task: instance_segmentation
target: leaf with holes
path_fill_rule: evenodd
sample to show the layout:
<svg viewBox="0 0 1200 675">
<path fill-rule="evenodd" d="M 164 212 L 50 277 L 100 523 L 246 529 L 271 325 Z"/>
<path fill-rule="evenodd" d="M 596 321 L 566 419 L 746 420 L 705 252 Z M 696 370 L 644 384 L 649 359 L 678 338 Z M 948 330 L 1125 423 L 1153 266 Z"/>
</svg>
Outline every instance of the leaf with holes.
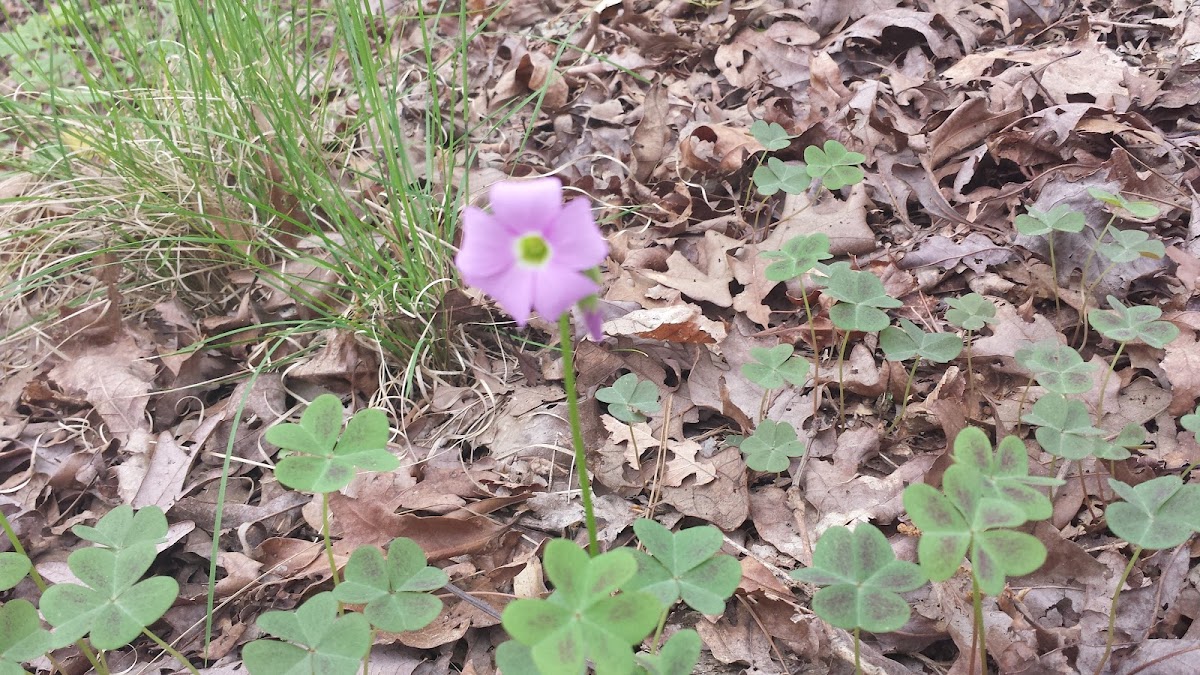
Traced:
<svg viewBox="0 0 1200 675">
<path fill-rule="evenodd" d="M 997 309 L 995 303 L 978 293 L 971 293 L 960 297 L 947 299 L 947 303 L 950 307 L 945 314 L 946 321 L 959 328 L 971 331 L 978 331 L 986 325 L 994 323 Z"/>
<path fill-rule="evenodd" d="M 628 425 L 647 421 L 646 414 L 657 412 L 660 408 L 658 388 L 650 381 L 641 381 L 634 373 L 627 373 L 615 381 L 611 387 L 602 388 L 596 392 L 596 399 L 608 404 L 609 414 Z"/>
<path fill-rule="evenodd" d="M 805 149 L 804 156 L 807 165 L 806 170 L 812 178 L 821 180 L 827 190 L 837 190 L 849 185 L 854 185 L 864 180 L 865 174 L 859 165 L 867 159 L 862 153 L 848 151 L 842 143 L 831 139 L 824 143 L 823 149 L 816 146 L 810 146 Z"/>
<path fill-rule="evenodd" d="M 794 348 L 791 344 L 783 344 L 770 348 L 754 347 L 750 349 L 750 354 L 754 361 L 742 365 L 742 374 L 751 381 L 768 390 L 783 387 L 786 381 L 796 386 L 802 386 L 807 379 L 810 366 L 809 361 L 797 356 L 793 356 Z"/>
<path fill-rule="evenodd" d="M 822 618 L 836 627 L 849 630 L 861 628 L 870 632 L 880 633 L 898 630 L 907 622 L 910 615 L 910 605 L 898 594 L 914 590 L 928 581 L 919 566 L 910 562 L 898 560 L 884 535 L 870 523 L 859 523 L 853 532 L 843 526 L 834 526 L 825 531 L 817 541 L 811 567 L 792 571 L 791 576 L 799 581 L 824 586 L 813 597 L 812 608 Z"/>
<path fill-rule="evenodd" d="M 442 610 L 442 601 L 427 592 L 443 587 L 449 581 L 446 573 L 435 567 L 427 566 L 425 554 L 415 542 L 407 538 L 396 538 L 390 543 L 386 560 L 381 552 L 373 546 L 360 546 L 352 554 L 345 568 L 345 580 L 332 590 L 335 597 L 341 602 L 366 605 L 362 613 L 375 628 L 391 632 L 417 631 L 433 621 Z"/>
<path fill-rule="evenodd" d="M 1031 372 L 1039 384 L 1051 392 L 1063 395 L 1085 393 L 1093 387 L 1093 374 L 1097 368 L 1096 364 L 1084 362 L 1077 351 L 1050 338 L 1019 349 L 1014 353 L 1017 363 Z"/>
<path fill-rule="evenodd" d="M 257 621 L 258 627 L 279 640 L 263 639 L 251 642 L 244 647 L 242 653 L 243 662 L 251 675 L 275 675 L 281 673 L 321 673 L 325 675 L 353 675 L 357 673 L 371 645 L 371 630 L 367 619 L 362 614 L 352 613 L 338 616 L 338 603 L 331 592 L 323 592 L 315 595 L 294 611 L 272 611 L 262 614 Z"/>
<path fill-rule="evenodd" d="M 592 558 L 572 541 L 557 539 L 547 543 L 544 554 L 545 574 L 555 586 L 555 591 L 546 599 L 524 598 L 511 601 L 503 611 L 502 621 L 504 628 L 514 640 L 528 647 L 533 661 L 542 673 L 582 673 L 589 660 L 598 673 L 628 673 L 634 668 L 633 646 L 641 642 L 657 624 L 661 606 L 654 595 L 636 591 L 612 594 L 637 573 L 638 563 L 629 549 L 617 549 Z"/>
<path fill-rule="evenodd" d="M 1094 439 L 1103 436 L 1103 431 L 1093 426 L 1089 412 L 1082 402 L 1052 393 L 1044 396 L 1035 403 L 1030 412 L 1022 417 L 1022 421 L 1037 426 L 1035 437 L 1044 450 L 1055 456 L 1071 460 L 1079 460 L 1090 455 L 1094 445 Z"/>
<path fill-rule="evenodd" d="M 719 615 L 725 610 L 725 602 L 733 593 L 742 579 L 741 568 L 736 559 L 718 553 L 724 541 L 722 533 L 713 526 L 702 526 L 685 529 L 673 534 L 669 529 L 652 520 L 640 519 L 634 522 L 633 528 L 647 552 L 633 550 L 638 564 L 637 576 L 622 586 L 622 590 L 647 592 L 658 598 L 664 608 L 668 608 L 681 599 L 692 608 L 704 614 Z"/>
<path fill-rule="evenodd" d="M 830 240 L 825 233 L 815 233 L 810 235 L 799 235 L 786 242 L 781 250 L 760 252 L 760 257 L 775 260 L 767 266 L 764 273 L 768 280 L 779 282 L 799 277 L 815 267 L 822 261 L 832 257 L 830 251 Z"/>
<path fill-rule="evenodd" d="M 789 147 L 791 138 L 780 124 L 772 122 L 768 123 L 763 120 L 756 120 L 751 125 L 749 129 L 752 136 L 768 151 L 780 150 Z"/>
<path fill-rule="evenodd" d="M 280 483 L 293 489 L 316 493 L 329 493 L 345 487 L 353 479 L 356 467 L 371 471 L 390 471 L 399 466 L 399 461 L 387 448 L 389 429 L 386 415 L 378 409 L 362 409 L 351 418 L 343 431 L 342 427 L 343 411 L 342 404 L 336 396 L 326 394 L 315 398 L 302 415 L 299 424 L 285 423 L 269 428 L 265 435 L 265 440 L 291 452 L 276 463 L 275 474 Z"/>
<path fill-rule="evenodd" d="M 1105 337 L 1119 343 L 1126 343 L 1137 340 L 1156 348 L 1162 348 L 1174 340 L 1181 332 L 1172 322 L 1158 320 L 1162 313 L 1159 308 L 1151 306 L 1125 306 L 1116 297 L 1109 295 L 1107 299 L 1111 309 L 1103 311 L 1099 310 L 1088 313 L 1088 322 Z"/>
<path fill-rule="evenodd" d="M 984 496 L 1004 499 L 1020 507 L 1028 520 L 1041 520 L 1052 516 L 1053 505 L 1041 488 L 1062 485 L 1063 481 L 1055 478 L 1029 475 L 1029 459 L 1024 444 L 1015 436 L 1006 436 L 994 450 L 986 434 L 980 428 L 968 427 L 959 432 L 954 441 L 953 456 L 955 462 L 979 473 L 984 489 Z"/>
<path fill-rule="evenodd" d="M 768 157 L 766 164 L 760 164 L 753 173 L 753 182 L 758 192 L 764 196 L 772 196 L 781 190 L 789 194 L 801 194 L 808 188 L 811 180 L 804 166 L 791 163 L 786 163 L 775 157 Z"/>
<path fill-rule="evenodd" d="M 744 456 L 746 464 L 752 470 L 775 473 L 783 472 L 789 467 L 791 458 L 802 456 L 806 448 L 799 440 L 794 428 L 787 422 L 777 423 L 770 420 L 763 420 L 758 426 L 753 434 L 742 441 L 740 449 Z"/>
</svg>

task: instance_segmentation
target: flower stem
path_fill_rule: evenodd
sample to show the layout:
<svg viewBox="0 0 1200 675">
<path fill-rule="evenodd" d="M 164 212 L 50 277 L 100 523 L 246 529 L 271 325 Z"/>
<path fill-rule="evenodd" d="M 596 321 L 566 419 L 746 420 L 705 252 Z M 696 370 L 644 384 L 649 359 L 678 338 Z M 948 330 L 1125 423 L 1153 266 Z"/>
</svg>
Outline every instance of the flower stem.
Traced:
<svg viewBox="0 0 1200 675">
<path fill-rule="evenodd" d="M 329 509 L 329 493 L 322 493 L 322 533 L 325 551 L 331 571 L 333 584 L 335 588 L 339 584 L 338 571 L 331 543 L 330 534 Z"/>
<path fill-rule="evenodd" d="M 1105 372 L 1101 382 L 1097 405 L 1095 422 L 1098 427 L 1102 425 L 1104 410 L 1105 391 L 1108 382 L 1127 343 L 1123 342 L 1119 344 L 1118 349 L 1110 363 L 1109 367 Z"/>
<path fill-rule="evenodd" d="M 973 589 L 972 589 L 974 617 L 973 640 L 978 640 L 979 654 L 981 669 L 981 675 L 987 675 L 987 662 L 986 639 L 984 628 L 981 593 L 978 581 L 973 571 L 972 576 Z"/>
<path fill-rule="evenodd" d="M 1139 558 L 1143 548 L 1139 545 L 1135 550 L 1121 577 L 1118 581 L 1112 598 L 1105 650 L 1101 659 L 1093 675 L 1100 675 L 1112 651 L 1115 637 L 1115 629 L 1116 613 L 1120 594 L 1134 565 Z"/>
<path fill-rule="evenodd" d="M 915 373 L 919 364 L 920 358 L 918 357 L 914 362 L 912 368 L 910 369 L 904 392 L 900 411 L 892 423 L 888 428 L 886 433 L 890 433 L 895 430 L 906 414 L 907 407 L 912 384 L 915 377 Z"/>
<path fill-rule="evenodd" d="M 861 628 L 856 626 L 853 633 L 854 647 L 855 671 L 856 675 L 862 675 L 861 654 Z"/>
<path fill-rule="evenodd" d="M 563 356 L 564 384 L 568 405 L 568 414 L 574 448 L 576 473 L 578 474 L 588 536 L 588 552 L 593 558 L 600 553 L 591 489 L 586 460 L 586 452 L 582 436 L 573 360 L 573 337 L 569 314 L 565 313 L 559 318 L 560 338 L 560 346 Z"/>
<path fill-rule="evenodd" d="M 143 633 L 162 648 L 168 654 L 180 663 L 192 675 L 200 675 L 198 670 L 178 651 L 168 643 L 147 628 L 143 628 Z"/>
<path fill-rule="evenodd" d="M 30 566 L 29 575 L 40 593 L 44 593 L 48 586 L 37 570 L 25 549 L 16 534 L 11 524 L 4 513 L 0 509 L 0 526 L 3 530 L 14 551 L 30 560 Z M 108 675 L 108 671 L 98 660 L 96 654 L 82 638 L 74 643 L 95 670 L 101 675 Z"/>
</svg>

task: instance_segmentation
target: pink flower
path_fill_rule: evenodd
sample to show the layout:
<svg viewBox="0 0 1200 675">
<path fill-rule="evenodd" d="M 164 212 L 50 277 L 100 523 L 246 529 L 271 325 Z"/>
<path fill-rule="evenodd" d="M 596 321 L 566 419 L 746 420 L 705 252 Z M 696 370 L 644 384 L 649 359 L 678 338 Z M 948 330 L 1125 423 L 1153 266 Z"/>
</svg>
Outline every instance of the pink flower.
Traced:
<svg viewBox="0 0 1200 675">
<path fill-rule="evenodd" d="M 545 319 L 556 320 L 574 304 L 598 291 L 600 287 L 585 272 L 603 262 L 609 247 L 592 217 L 589 200 L 579 197 L 563 205 L 562 184 L 558 178 L 550 177 L 523 181 L 503 181 L 492 185 L 489 192 L 491 213 L 472 206 L 465 208 L 462 245 L 455 261 L 465 283 L 487 292 L 520 325 L 525 326 L 534 308 Z"/>
</svg>

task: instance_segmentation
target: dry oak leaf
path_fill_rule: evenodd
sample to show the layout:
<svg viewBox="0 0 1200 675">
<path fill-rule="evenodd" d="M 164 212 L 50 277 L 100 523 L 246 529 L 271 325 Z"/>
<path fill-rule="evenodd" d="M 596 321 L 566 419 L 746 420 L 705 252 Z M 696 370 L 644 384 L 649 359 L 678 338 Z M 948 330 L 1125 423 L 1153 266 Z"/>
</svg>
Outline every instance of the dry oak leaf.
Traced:
<svg viewBox="0 0 1200 675">
<path fill-rule="evenodd" d="M 603 323 L 604 333 L 610 337 L 631 336 L 668 342 L 691 344 L 715 344 L 726 338 L 726 330 L 723 324 L 704 317 L 699 307 L 692 304 L 682 304 L 665 307 L 637 310 Z"/>
<path fill-rule="evenodd" d="M 776 21 L 765 30 L 760 30 L 756 27 L 742 28 L 730 43 L 717 48 L 714 57 L 714 62 L 731 85 L 742 88 L 750 87 L 761 81 L 766 81 L 775 87 L 787 88 L 808 80 L 810 76 L 809 69 L 810 47 L 820 41 L 821 36 L 800 22 Z"/>
<path fill-rule="evenodd" d="M 749 505 L 746 467 L 740 451 L 736 448 L 727 448 L 710 458 L 716 472 L 716 479 L 703 485 L 696 485 L 694 480 L 684 480 L 680 487 L 663 486 L 663 501 L 686 515 L 706 520 L 724 531 L 732 531 L 742 524 L 749 515 Z"/>
<path fill-rule="evenodd" d="M 682 441 L 672 441 L 669 446 L 674 457 L 665 463 L 664 470 L 660 480 L 661 485 L 672 487 L 679 487 L 685 479 L 694 476 L 695 480 L 692 485 L 699 486 L 708 484 L 718 477 L 711 459 L 697 458 L 702 448 L 700 444 L 691 440 Z"/>
<path fill-rule="evenodd" d="M 824 233 L 830 238 L 830 252 L 835 255 L 860 254 L 869 253 L 877 249 L 875 235 L 866 222 L 868 200 L 865 186 L 861 183 L 850 188 L 849 196 L 845 201 L 828 196 L 814 204 L 810 202 L 807 193 L 790 194 L 785 198 L 782 215 L 769 236 L 759 246 L 759 250 L 779 250 L 789 241 L 797 236 Z"/>
<path fill-rule="evenodd" d="M 727 126 L 701 124 L 681 134 L 680 147 L 680 156 L 682 165 L 690 170 L 704 173 L 711 172 L 726 175 L 734 173 L 741 169 L 749 156 L 766 151 L 760 142 L 746 129 Z"/>
<path fill-rule="evenodd" d="M 81 391 L 114 436 L 125 441 L 134 430 L 148 429 L 149 423 L 146 417 L 146 408 L 155 375 L 155 367 L 144 359 L 149 355 L 136 345 L 131 335 L 123 335 L 116 342 L 107 345 L 86 347 L 71 360 L 58 365 L 49 374 L 49 378 L 60 385 L 64 391 Z"/>
<path fill-rule="evenodd" d="M 1192 411 L 1200 394 L 1200 345 L 1197 341 L 1195 332 L 1182 331 L 1179 337 L 1165 347 L 1166 356 L 1162 362 L 1162 367 L 1171 386 L 1171 401 L 1168 411 L 1173 415 L 1179 415 Z"/>
<path fill-rule="evenodd" d="M 644 276 L 664 286 L 675 289 L 694 300 L 710 302 L 725 309 L 734 303 L 728 287 L 733 278 L 728 250 L 742 246 L 742 242 L 712 230 L 706 232 L 698 248 L 700 259 L 697 264 L 693 264 L 679 251 L 673 252 L 667 260 L 667 272 L 645 271 Z"/>
</svg>

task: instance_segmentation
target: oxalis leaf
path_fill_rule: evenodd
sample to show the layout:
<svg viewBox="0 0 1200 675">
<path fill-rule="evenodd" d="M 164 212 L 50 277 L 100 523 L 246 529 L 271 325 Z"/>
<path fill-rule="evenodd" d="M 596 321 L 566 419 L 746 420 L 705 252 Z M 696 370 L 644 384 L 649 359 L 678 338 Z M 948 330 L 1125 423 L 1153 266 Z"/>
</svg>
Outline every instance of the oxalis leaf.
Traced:
<svg viewBox="0 0 1200 675">
<path fill-rule="evenodd" d="M 766 163 L 758 166 L 753 173 L 752 178 L 757 191 L 764 196 L 772 196 L 781 190 L 789 194 L 799 194 L 804 192 L 808 187 L 811 180 L 803 165 L 786 163 L 775 157 L 769 157 Z"/>
<path fill-rule="evenodd" d="M 655 595 L 636 591 L 611 595 L 637 573 L 638 563 L 629 549 L 619 549 L 591 558 L 573 542 L 566 540 L 552 540 L 546 546 L 544 556 L 545 573 L 556 589 L 547 599 L 518 599 L 508 604 L 503 613 L 502 624 L 514 641 L 528 647 L 533 661 L 541 673 L 581 673 L 588 661 L 592 661 L 597 673 L 629 673 L 635 664 L 631 646 L 642 641 L 659 621 L 660 605 Z M 519 658 L 519 648 L 509 648 L 510 658 Z"/>
<path fill-rule="evenodd" d="M 778 473 L 786 470 L 790 464 L 791 458 L 802 456 L 806 448 L 799 440 L 794 428 L 787 422 L 779 423 L 769 420 L 763 420 L 758 426 L 753 434 L 742 441 L 739 448 L 742 452 L 748 467 L 757 471 Z"/>
<path fill-rule="evenodd" d="M 760 257 L 775 260 L 763 272 L 770 281 L 786 281 L 803 275 L 825 260 L 831 257 L 829 237 L 822 232 L 808 235 L 800 235 L 791 239 L 778 251 L 762 251 Z"/>
<path fill-rule="evenodd" d="M 1159 208 L 1151 202 L 1145 201 L 1129 201 L 1123 195 L 1115 194 L 1096 188 L 1089 188 L 1088 192 L 1090 196 L 1110 206 L 1122 209 L 1135 218 L 1145 220 L 1151 219 L 1159 214 Z"/>
<path fill-rule="evenodd" d="M 636 655 L 637 662 L 645 671 L 647 675 L 691 675 L 700 657 L 702 643 L 697 631 L 690 629 L 684 629 L 673 633 L 657 654 L 646 654 L 640 653 Z"/>
<path fill-rule="evenodd" d="M 825 293 L 839 302 L 831 307 L 829 311 L 831 320 L 839 329 L 869 332 L 877 332 L 887 327 L 890 321 L 887 314 L 879 308 L 894 308 L 902 306 L 901 302 L 887 295 L 886 291 L 878 277 L 869 272 L 852 270 L 847 263 L 830 264 Z"/>
<path fill-rule="evenodd" d="M 934 363 L 947 363 L 958 357 L 964 348 L 964 343 L 958 335 L 950 333 L 927 333 L 908 319 L 901 319 L 899 328 L 890 326 L 882 330 L 879 337 L 881 347 L 889 360 L 904 361 L 918 357 Z"/>
<path fill-rule="evenodd" d="M 273 611 L 262 614 L 257 621 L 259 628 L 280 640 L 257 640 L 246 645 L 242 652 L 243 662 L 252 675 L 304 675 L 314 673 L 329 675 L 353 675 L 357 673 L 371 645 L 371 630 L 367 619 L 361 614 L 349 613 L 339 617 L 337 601 L 329 591 L 315 595 L 294 611 Z"/>
<path fill-rule="evenodd" d="M 1109 485 L 1124 501 L 1110 504 L 1105 512 L 1109 530 L 1129 543 L 1147 549 L 1170 548 L 1183 543 L 1195 532 L 1200 530 L 1200 485 L 1192 484 L 1185 485 L 1178 475 L 1166 475 L 1134 486 L 1109 478 Z"/>
<path fill-rule="evenodd" d="M 1089 391 L 1093 385 L 1093 374 L 1097 368 L 1096 364 L 1084 362 L 1077 351 L 1050 338 L 1019 349 L 1014 353 L 1017 363 L 1031 372 L 1039 384 L 1051 392 L 1063 395 L 1077 394 Z"/>
<path fill-rule="evenodd" d="M 1046 548 L 1032 535 L 1007 529 L 1025 522 L 1025 511 L 1019 506 L 1002 499 L 984 496 L 983 482 L 979 472 L 965 465 L 954 464 L 943 475 L 945 494 L 926 484 L 914 484 L 905 489 L 903 502 L 913 522 L 922 532 L 918 547 L 919 564 L 932 581 L 949 579 L 957 570 L 964 556 L 970 557 L 973 573 L 982 593 L 996 595 L 1003 591 L 1006 577 L 1027 574 L 1039 568 L 1046 558 Z"/>
<path fill-rule="evenodd" d="M 611 387 L 602 388 L 596 392 L 596 399 L 608 404 L 609 414 L 628 425 L 647 421 L 646 414 L 657 412 L 660 408 L 658 388 L 650 381 L 641 381 L 634 373 L 627 373 L 615 381 Z"/>
<path fill-rule="evenodd" d="M 894 631 L 906 624 L 910 615 L 909 604 L 898 594 L 917 589 L 927 581 L 920 567 L 910 562 L 897 560 L 891 547 L 882 533 L 870 523 L 859 523 L 853 532 L 842 526 L 831 527 L 821 535 L 814 550 L 812 567 L 793 571 L 791 575 L 799 581 L 825 586 L 814 595 L 811 608 L 822 618 L 837 627 L 849 630 L 858 628 L 877 633 Z"/>
<path fill-rule="evenodd" d="M 831 139 L 824 143 L 823 149 L 816 146 L 810 146 L 805 149 L 804 156 L 807 165 L 806 170 L 813 179 L 821 179 L 827 190 L 835 190 L 861 182 L 866 175 L 858 165 L 866 161 L 866 156 L 860 153 L 848 151 L 842 143 Z"/>
<path fill-rule="evenodd" d="M 730 556 L 717 554 L 725 540 L 719 529 L 711 526 L 692 527 L 675 533 L 653 520 L 639 519 L 633 523 L 634 530 L 647 552 L 632 551 L 637 560 L 637 575 L 621 587 L 626 591 L 642 591 L 654 595 L 665 609 L 681 599 L 692 608 L 704 614 L 715 615 L 724 612 L 726 599 L 732 595 L 742 578 L 740 563 Z"/>
<path fill-rule="evenodd" d="M 750 349 L 750 354 L 754 361 L 743 365 L 741 370 L 744 376 L 765 389 L 774 389 L 782 387 L 785 381 L 797 386 L 803 385 L 807 379 L 810 366 L 808 361 L 797 356 L 793 356 L 794 348 L 792 344 L 782 344 L 771 348 L 754 347 Z"/>
<path fill-rule="evenodd" d="M 1029 208 L 1027 214 L 1017 216 L 1014 223 L 1019 232 L 1028 236 L 1043 236 L 1056 231 L 1075 233 L 1081 232 L 1087 221 L 1082 213 L 1074 210 L 1067 204 L 1058 204 L 1048 212 L 1043 212 L 1033 208 Z"/>
<path fill-rule="evenodd" d="M 1024 444 L 1015 436 L 1006 436 L 994 450 L 986 434 L 976 427 L 968 427 L 959 432 L 954 442 L 953 457 L 956 464 L 962 465 L 978 473 L 984 489 L 984 496 L 1007 500 L 1022 509 L 1027 520 L 1041 520 L 1052 516 L 1053 505 L 1041 488 L 1060 485 L 1064 482 L 1055 478 L 1029 475 L 1029 458 Z"/>
<path fill-rule="evenodd" d="M 1060 394 L 1051 393 L 1044 396 L 1036 402 L 1030 412 L 1022 417 L 1023 421 L 1039 427 L 1034 433 L 1039 444 L 1049 453 L 1070 460 L 1078 460 L 1090 455 L 1094 447 L 1094 439 L 1103 436 L 1103 431 L 1093 426 L 1090 414 L 1082 402 L 1066 398 Z"/>
<path fill-rule="evenodd" d="M 1099 243 L 1096 250 L 1110 261 L 1118 264 L 1131 262 L 1141 257 L 1160 259 L 1165 256 L 1165 247 L 1161 240 L 1151 239 L 1147 233 L 1139 230 L 1110 230 L 1111 241 Z"/>
<path fill-rule="evenodd" d="M 790 145 L 791 138 L 782 126 L 774 122 L 768 123 L 763 120 L 754 120 L 749 129 L 751 134 L 767 151 L 774 151 L 786 148 Z"/>
<path fill-rule="evenodd" d="M 356 467 L 372 471 L 390 471 L 399 466 L 399 460 L 387 450 L 389 428 L 386 415 L 378 409 L 362 409 L 350 419 L 343 432 L 342 428 L 343 408 L 337 396 L 326 394 L 316 398 L 303 413 L 299 424 L 285 423 L 269 428 L 265 435 L 266 441 L 292 452 L 278 461 L 275 468 L 276 478 L 285 486 L 306 492 L 325 493 L 341 489 L 353 479 Z"/>
<path fill-rule="evenodd" d="M 24 555 L 13 552 L 1 552 L 0 557 L 0 591 L 7 590 L 16 586 L 28 573 L 31 568 L 31 561 Z"/>
<path fill-rule="evenodd" d="M 71 531 L 81 538 L 111 549 L 122 549 L 141 542 L 158 543 L 166 537 L 168 530 L 168 523 L 161 508 L 152 505 L 141 508 L 136 512 L 128 505 L 120 505 L 107 513 L 98 521 L 95 527 L 76 525 Z"/>
<path fill-rule="evenodd" d="M 363 614 L 375 628 L 391 632 L 417 631 L 432 622 L 442 610 L 443 602 L 427 592 L 443 587 L 449 581 L 446 573 L 435 567 L 427 566 L 425 554 L 415 542 L 407 538 L 396 538 L 390 543 L 386 560 L 381 552 L 373 546 L 361 546 L 353 552 L 345 568 L 345 579 L 333 591 L 335 597 L 342 602 L 365 605 Z"/>
<path fill-rule="evenodd" d="M 994 323 L 997 309 L 994 303 L 978 293 L 971 293 L 960 297 L 947 299 L 947 303 L 951 308 L 945 312 L 945 319 L 953 325 L 964 330 L 977 331 L 989 324 Z"/>
<path fill-rule="evenodd" d="M 19 665 L 23 662 L 34 660 L 70 642 L 61 639 L 42 628 L 37 609 L 29 602 L 23 599 L 13 599 L 0 606 L 0 675 L 14 675 L 27 672 Z"/>
<path fill-rule="evenodd" d="M 1163 348 L 1177 337 L 1181 331 L 1171 322 L 1157 320 L 1163 314 L 1159 308 L 1151 306 L 1125 306 L 1115 297 L 1110 295 L 1106 297 L 1112 310 L 1103 311 L 1098 310 L 1088 313 L 1088 322 L 1105 337 L 1120 343 L 1126 343 L 1137 340 L 1156 348 Z"/>
<path fill-rule="evenodd" d="M 179 588 L 175 580 L 168 577 L 153 577 L 139 582 L 156 557 L 154 543 L 138 542 L 117 550 L 93 547 L 76 550 L 68 558 L 68 567 L 84 585 L 61 583 L 49 587 L 41 598 L 41 610 L 47 621 L 74 640 L 87 633 L 96 649 L 111 650 L 126 645 L 170 608 L 178 594 Z"/>
</svg>

